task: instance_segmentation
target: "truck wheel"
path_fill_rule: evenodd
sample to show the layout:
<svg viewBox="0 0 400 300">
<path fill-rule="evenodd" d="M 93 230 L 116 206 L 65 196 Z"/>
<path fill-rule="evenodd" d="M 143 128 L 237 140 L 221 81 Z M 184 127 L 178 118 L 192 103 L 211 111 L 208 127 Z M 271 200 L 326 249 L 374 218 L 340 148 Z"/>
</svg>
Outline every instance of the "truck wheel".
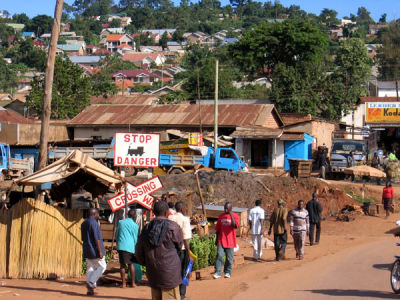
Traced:
<svg viewBox="0 0 400 300">
<path fill-rule="evenodd" d="M 125 175 L 127 177 L 134 176 L 136 175 L 138 171 L 137 168 L 133 167 L 124 167 Z"/>
<path fill-rule="evenodd" d="M 174 175 L 178 174 L 182 174 L 184 172 L 180 169 L 173 169 L 170 173 L 170 174 L 174 174 Z"/>
</svg>

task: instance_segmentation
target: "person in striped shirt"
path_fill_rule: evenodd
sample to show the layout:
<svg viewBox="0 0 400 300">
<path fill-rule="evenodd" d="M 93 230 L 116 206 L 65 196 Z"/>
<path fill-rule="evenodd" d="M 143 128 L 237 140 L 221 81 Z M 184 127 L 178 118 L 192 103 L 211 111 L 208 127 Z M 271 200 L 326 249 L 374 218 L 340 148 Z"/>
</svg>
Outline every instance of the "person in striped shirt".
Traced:
<svg viewBox="0 0 400 300">
<path fill-rule="evenodd" d="M 293 236 L 296 253 L 296 258 L 301 260 L 304 256 L 304 249 L 306 238 L 309 233 L 309 216 L 308 212 L 305 208 L 304 201 L 300 200 L 296 209 L 293 209 L 290 214 L 290 234 Z"/>
</svg>

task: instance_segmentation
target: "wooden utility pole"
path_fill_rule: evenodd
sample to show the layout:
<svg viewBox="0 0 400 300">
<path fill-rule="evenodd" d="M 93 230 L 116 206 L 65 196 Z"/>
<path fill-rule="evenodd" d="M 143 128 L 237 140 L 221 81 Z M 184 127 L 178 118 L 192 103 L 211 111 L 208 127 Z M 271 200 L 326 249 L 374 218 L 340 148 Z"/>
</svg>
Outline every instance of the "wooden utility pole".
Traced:
<svg viewBox="0 0 400 300">
<path fill-rule="evenodd" d="M 64 0 L 57 0 L 55 10 L 54 19 L 53 23 L 46 67 L 45 82 L 45 86 L 43 102 L 41 121 L 40 146 L 39 151 L 39 169 L 43 169 L 47 164 L 48 151 L 49 128 L 51 112 L 52 88 L 53 84 L 55 60 L 61 20 Z"/>
<path fill-rule="evenodd" d="M 199 78 L 199 70 L 197 67 L 197 96 L 199 107 L 199 125 L 200 133 L 202 136 L 202 117 L 201 104 L 200 95 Z"/>
<path fill-rule="evenodd" d="M 218 65 L 219 63 L 217 58 L 216 62 L 216 66 L 215 91 L 214 113 L 214 148 L 215 154 L 216 156 L 218 145 Z"/>
</svg>

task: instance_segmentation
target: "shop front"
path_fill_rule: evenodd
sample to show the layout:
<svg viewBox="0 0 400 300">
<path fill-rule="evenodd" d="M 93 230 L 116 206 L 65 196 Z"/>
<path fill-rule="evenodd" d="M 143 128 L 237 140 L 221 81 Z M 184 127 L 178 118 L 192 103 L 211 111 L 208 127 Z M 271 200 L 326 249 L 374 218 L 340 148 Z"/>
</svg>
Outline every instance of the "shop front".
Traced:
<svg viewBox="0 0 400 300">
<path fill-rule="evenodd" d="M 365 108 L 365 124 L 370 127 L 372 135 L 376 143 L 376 149 L 384 152 L 392 152 L 400 159 L 400 102 L 367 102 Z"/>
</svg>

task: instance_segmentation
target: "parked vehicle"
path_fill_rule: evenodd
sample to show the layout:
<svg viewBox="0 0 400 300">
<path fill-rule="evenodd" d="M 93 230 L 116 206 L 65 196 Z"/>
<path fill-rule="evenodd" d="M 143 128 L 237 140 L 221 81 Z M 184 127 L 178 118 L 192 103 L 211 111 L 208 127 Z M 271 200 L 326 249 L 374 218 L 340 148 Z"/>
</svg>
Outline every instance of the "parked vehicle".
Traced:
<svg viewBox="0 0 400 300">
<path fill-rule="evenodd" d="M 33 172 L 33 166 L 30 161 L 31 160 L 26 159 L 22 159 L 22 156 L 18 154 L 12 156 L 9 144 L 0 144 L 0 178 L 3 180 L 8 179 L 12 179 L 24 176 L 29 174 Z"/>
<path fill-rule="evenodd" d="M 195 165 L 200 165 L 211 168 L 227 170 L 236 172 L 239 171 L 247 171 L 247 167 L 234 150 L 230 148 L 218 148 L 216 154 L 213 148 L 204 146 L 190 146 L 190 148 L 198 153 L 197 155 L 164 154 L 160 154 L 160 167 L 165 173 L 174 174 L 178 174 L 190 169 L 194 168 Z"/>
<path fill-rule="evenodd" d="M 338 139 L 333 139 L 332 148 L 330 156 L 330 171 L 334 174 L 344 174 L 344 169 L 348 168 L 347 163 L 347 159 L 351 151 L 352 152 L 355 160 L 355 165 L 359 165 L 365 163 L 367 154 L 366 145 L 366 141 L 362 140 L 342 139 L 336 138 Z"/>
</svg>

